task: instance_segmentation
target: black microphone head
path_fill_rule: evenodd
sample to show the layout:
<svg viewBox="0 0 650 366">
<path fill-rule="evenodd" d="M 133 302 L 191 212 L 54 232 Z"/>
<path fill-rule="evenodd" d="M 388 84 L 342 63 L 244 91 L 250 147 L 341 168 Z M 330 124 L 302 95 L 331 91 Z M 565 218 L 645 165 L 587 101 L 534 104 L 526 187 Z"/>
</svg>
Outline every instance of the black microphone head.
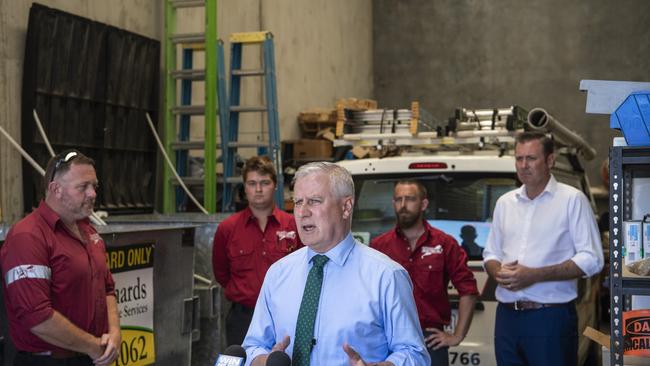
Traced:
<svg viewBox="0 0 650 366">
<path fill-rule="evenodd" d="M 266 366 L 290 366 L 291 364 L 291 360 L 287 353 L 286 353 L 282 351 L 274 351 L 269 354 L 269 355 L 266 362 Z"/>
<path fill-rule="evenodd" d="M 246 353 L 243 347 L 239 345 L 230 345 L 224 350 L 223 354 L 226 355 L 238 357 L 243 358 L 244 361 L 246 361 Z"/>
</svg>

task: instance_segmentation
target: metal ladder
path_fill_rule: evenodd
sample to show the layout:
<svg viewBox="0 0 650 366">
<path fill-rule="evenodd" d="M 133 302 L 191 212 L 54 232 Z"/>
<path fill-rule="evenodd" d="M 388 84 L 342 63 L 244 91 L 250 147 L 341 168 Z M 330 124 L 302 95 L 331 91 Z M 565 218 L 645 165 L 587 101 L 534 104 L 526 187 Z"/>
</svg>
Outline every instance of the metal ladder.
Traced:
<svg viewBox="0 0 650 366">
<path fill-rule="evenodd" d="M 235 33 L 230 36 L 231 51 L 229 95 L 230 101 L 228 107 L 229 118 L 221 120 L 221 134 L 223 150 L 223 162 L 224 166 L 222 208 L 224 212 L 235 210 L 233 200 L 235 184 L 242 182 L 241 177 L 235 176 L 235 167 L 238 148 L 257 147 L 259 155 L 267 154 L 274 163 L 277 174 L 277 188 L 275 194 L 276 207 L 283 208 L 283 179 L 278 118 L 273 36 L 270 31 L 257 32 Z M 267 142 L 253 143 L 238 143 L 239 127 L 239 113 L 266 112 L 269 138 Z M 264 78 L 265 105 L 257 106 L 240 106 L 241 83 L 242 77 L 260 76 Z M 261 69 L 249 70 L 242 69 L 242 50 L 244 45 L 261 45 L 263 56 Z"/>
<path fill-rule="evenodd" d="M 177 171 L 187 186 L 203 185 L 203 205 L 210 214 L 216 212 L 217 202 L 216 152 L 219 147 L 217 143 L 217 112 L 224 119 L 227 115 L 225 104 L 225 75 L 223 63 L 223 47 L 219 47 L 217 37 L 217 0 L 165 0 L 165 100 L 164 141 L 166 152 L 175 162 Z M 205 7 L 205 33 L 176 34 L 176 9 L 191 7 Z M 184 194 L 176 185 L 170 168 L 165 164 L 163 178 L 163 213 L 173 213 L 183 206 Z M 204 150 L 204 175 L 203 179 L 187 177 L 187 162 L 189 150 Z M 204 141 L 189 141 L 190 117 L 204 115 Z M 205 101 L 204 105 L 191 105 L 192 82 L 204 81 Z M 203 51 L 205 55 L 205 70 L 193 69 L 193 57 L 195 51 Z M 177 69 L 177 48 L 183 48 L 183 62 L 182 69 Z M 180 79 L 181 83 L 180 104 L 177 104 L 177 83 Z"/>
</svg>

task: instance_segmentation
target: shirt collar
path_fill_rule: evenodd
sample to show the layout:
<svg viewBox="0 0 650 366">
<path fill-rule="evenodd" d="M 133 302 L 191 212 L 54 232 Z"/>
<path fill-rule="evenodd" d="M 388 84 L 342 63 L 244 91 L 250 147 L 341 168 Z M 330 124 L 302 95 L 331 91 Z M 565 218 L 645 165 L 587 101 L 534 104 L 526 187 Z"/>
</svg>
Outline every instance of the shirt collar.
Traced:
<svg viewBox="0 0 650 366">
<path fill-rule="evenodd" d="M 421 236 L 418 240 L 419 243 L 423 238 L 427 240 L 430 234 L 430 230 L 432 227 L 426 218 L 423 218 L 424 233 Z M 396 224 L 393 230 L 396 237 L 405 240 L 407 240 L 404 234 L 400 229 L 398 224 Z"/>
<path fill-rule="evenodd" d="M 252 211 L 248 205 L 243 211 L 244 216 L 246 219 L 246 225 L 256 220 L 256 217 L 254 216 Z M 274 205 L 273 209 L 269 216 L 268 217 L 273 219 L 274 221 L 279 222 L 278 217 L 280 210 L 277 206 Z"/>
<path fill-rule="evenodd" d="M 343 266 L 345 263 L 356 243 L 350 231 L 347 236 L 340 242 L 331 249 L 325 253 L 318 253 L 314 251 L 308 247 L 307 258 L 308 264 L 314 256 L 318 254 L 323 254 L 327 256 L 331 261 L 335 263 L 339 266 Z"/>
<path fill-rule="evenodd" d="M 545 194 L 553 196 L 557 190 L 557 185 L 558 185 L 557 181 L 554 176 L 551 174 L 548 182 L 543 191 L 536 197 L 533 200 L 543 196 Z M 529 199 L 526 193 L 525 185 L 523 185 L 517 189 L 516 194 L 517 199 L 527 201 L 533 201 Z"/>
<path fill-rule="evenodd" d="M 39 203 L 38 211 L 41 216 L 52 230 L 54 230 L 56 223 L 60 220 L 60 216 L 46 204 L 44 200 Z"/>
<path fill-rule="evenodd" d="M 39 204 L 39 206 L 37 210 L 38 212 L 52 230 L 54 230 L 57 224 L 60 220 L 62 224 L 62 222 L 59 214 L 54 211 L 43 199 Z M 78 223 L 89 223 L 89 219 L 85 218 L 76 222 Z"/>
</svg>

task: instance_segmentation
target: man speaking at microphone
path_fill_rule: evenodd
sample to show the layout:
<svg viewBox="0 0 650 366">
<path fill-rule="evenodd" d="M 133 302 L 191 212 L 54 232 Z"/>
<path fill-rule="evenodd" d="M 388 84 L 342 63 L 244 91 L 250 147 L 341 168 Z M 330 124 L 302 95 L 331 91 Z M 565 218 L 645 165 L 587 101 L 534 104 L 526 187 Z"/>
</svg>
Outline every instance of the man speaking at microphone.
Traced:
<svg viewBox="0 0 650 366">
<path fill-rule="evenodd" d="M 278 261 L 268 271 L 258 299 L 252 321 L 243 345 L 247 353 L 247 365 L 264 366 L 270 351 L 286 351 L 291 357 L 293 366 L 347 365 L 416 366 L 429 364 L 430 360 L 424 342 L 412 293 L 413 289 L 406 271 L 386 256 L 354 240 L 350 232 L 354 198 L 354 185 L 350 172 L 332 163 L 317 162 L 302 166 L 296 173 L 294 179 L 294 213 L 301 241 L 307 246 Z"/>
</svg>

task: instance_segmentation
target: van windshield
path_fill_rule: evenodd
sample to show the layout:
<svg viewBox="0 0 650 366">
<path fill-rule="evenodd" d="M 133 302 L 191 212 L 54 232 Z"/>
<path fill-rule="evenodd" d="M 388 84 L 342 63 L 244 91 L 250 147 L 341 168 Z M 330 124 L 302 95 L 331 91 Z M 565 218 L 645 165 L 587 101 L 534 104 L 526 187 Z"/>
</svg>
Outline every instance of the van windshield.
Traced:
<svg viewBox="0 0 650 366">
<path fill-rule="evenodd" d="M 401 179 L 418 179 L 427 187 L 429 204 L 425 216 L 431 225 L 454 237 L 466 250 L 471 260 L 480 259 L 487 237 L 494 207 L 498 198 L 505 193 L 517 187 L 514 173 L 480 173 L 443 173 L 445 174 L 403 175 L 358 175 L 354 177 L 356 198 L 352 226 L 352 231 L 356 238 L 367 244 L 376 236 L 394 228 L 396 221 L 392 200 L 394 185 Z"/>
</svg>

